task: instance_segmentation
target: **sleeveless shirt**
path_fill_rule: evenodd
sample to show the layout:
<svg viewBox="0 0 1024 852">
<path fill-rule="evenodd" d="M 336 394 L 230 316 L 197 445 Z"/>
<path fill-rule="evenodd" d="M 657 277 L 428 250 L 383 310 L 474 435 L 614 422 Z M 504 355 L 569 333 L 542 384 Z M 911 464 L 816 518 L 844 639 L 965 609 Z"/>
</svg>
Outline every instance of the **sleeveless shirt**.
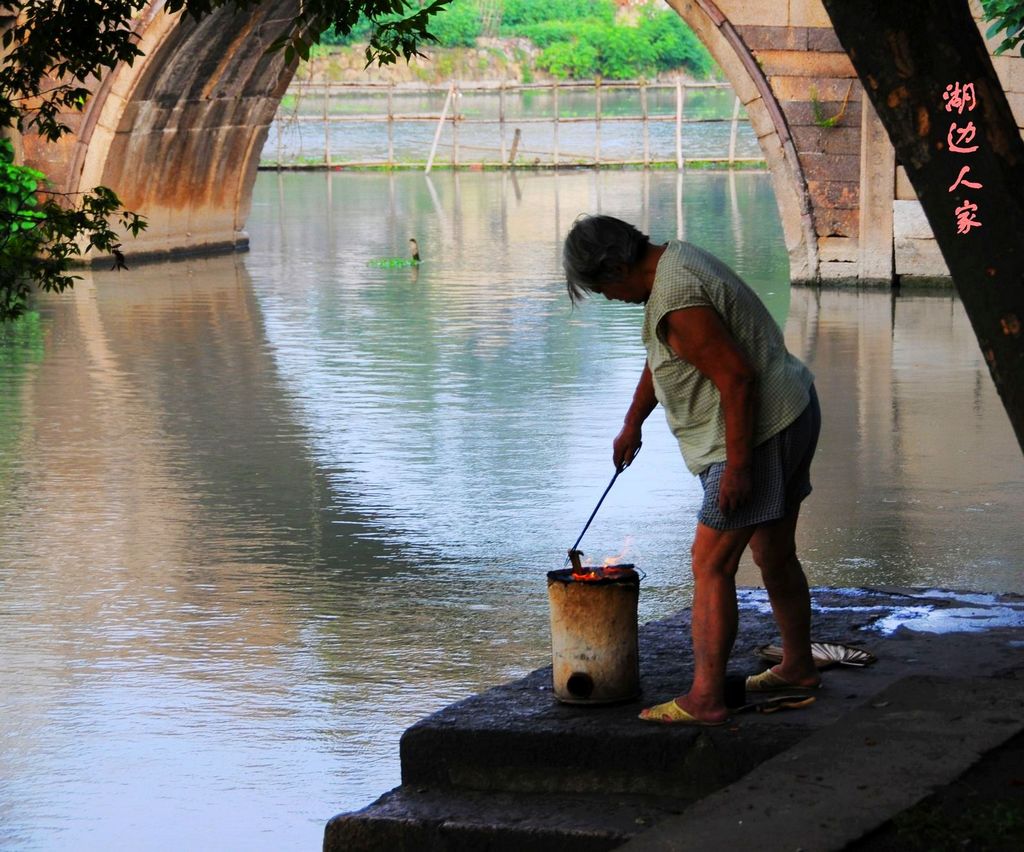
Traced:
<svg viewBox="0 0 1024 852">
<path fill-rule="evenodd" d="M 786 350 L 782 332 L 756 293 L 729 267 L 713 255 L 692 244 L 672 240 L 659 260 L 651 293 L 646 305 L 642 333 L 657 399 L 664 409 L 669 427 L 676 438 L 689 471 L 697 475 L 712 464 L 726 459 L 724 414 L 719 393 L 713 382 L 688 362 L 678 357 L 666 343 L 664 317 L 672 311 L 698 306 L 714 309 L 757 373 L 755 423 L 753 445 L 758 446 L 793 422 L 809 403 L 809 388 L 815 378 L 805 365 Z"/>
</svg>

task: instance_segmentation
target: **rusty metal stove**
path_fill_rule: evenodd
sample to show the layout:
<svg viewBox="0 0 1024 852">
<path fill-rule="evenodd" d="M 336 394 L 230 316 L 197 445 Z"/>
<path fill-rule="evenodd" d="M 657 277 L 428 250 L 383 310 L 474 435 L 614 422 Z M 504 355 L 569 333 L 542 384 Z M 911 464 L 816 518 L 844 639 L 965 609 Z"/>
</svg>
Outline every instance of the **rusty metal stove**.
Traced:
<svg viewBox="0 0 1024 852">
<path fill-rule="evenodd" d="M 559 702 L 574 704 L 605 704 L 632 700 L 640 694 L 639 677 L 637 616 L 640 575 L 632 564 L 591 567 L 581 566 L 578 551 L 570 551 L 573 567 L 547 573 L 551 624 L 554 693 Z"/>
</svg>

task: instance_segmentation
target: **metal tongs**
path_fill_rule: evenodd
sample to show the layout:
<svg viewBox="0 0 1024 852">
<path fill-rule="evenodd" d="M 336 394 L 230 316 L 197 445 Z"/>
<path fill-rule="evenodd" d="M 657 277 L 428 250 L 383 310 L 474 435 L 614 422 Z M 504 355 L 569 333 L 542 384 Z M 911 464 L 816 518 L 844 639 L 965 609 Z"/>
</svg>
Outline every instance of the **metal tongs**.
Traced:
<svg viewBox="0 0 1024 852">
<path fill-rule="evenodd" d="M 568 566 L 574 553 L 578 553 L 577 549 L 582 539 L 607 495 L 611 489 L 620 473 L 624 471 L 635 459 L 642 447 L 642 443 L 633 454 L 629 461 L 616 470 L 587 521 L 582 531 L 576 541 L 570 549 L 563 565 L 563 569 Z"/>
</svg>

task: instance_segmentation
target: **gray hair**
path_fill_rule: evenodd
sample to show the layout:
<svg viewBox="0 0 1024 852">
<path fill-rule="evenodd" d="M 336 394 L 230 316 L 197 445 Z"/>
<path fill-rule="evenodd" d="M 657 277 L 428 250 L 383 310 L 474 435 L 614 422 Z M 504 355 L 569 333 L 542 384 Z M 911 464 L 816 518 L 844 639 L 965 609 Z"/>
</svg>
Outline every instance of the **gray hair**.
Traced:
<svg viewBox="0 0 1024 852">
<path fill-rule="evenodd" d="M 602 215 L 592 216 L 584 214 L 576 219 L 564 243 L 562 259 L 570 300 L 577 305 L 589 292 L 600 293 L 603 286 L 618 281 L 628 269 L 641 261 L 649 243 L 649 237 L 630 224 L 614 217 Z"/>
</svg>

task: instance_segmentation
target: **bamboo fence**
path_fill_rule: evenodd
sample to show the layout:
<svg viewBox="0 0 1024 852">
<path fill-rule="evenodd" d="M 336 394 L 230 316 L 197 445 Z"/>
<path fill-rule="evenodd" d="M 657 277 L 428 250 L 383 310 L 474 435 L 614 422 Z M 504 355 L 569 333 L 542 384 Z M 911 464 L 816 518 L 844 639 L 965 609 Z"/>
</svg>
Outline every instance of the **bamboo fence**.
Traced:
<svg viewBox="0 0 1024 852">
<path fill-rule="evenodd" d="M 650 167 L 672 165 L 681 170 L 691 161 L 729 166 L 763 164 L 762 158 L 736 156 L 738 127 L 748 121 L 735 95 L 730 119 L 686 116 L 687 91 L 698 89 L 727 89 L 729 84 L 687 82 L 680 79 L 672 82 L 625 81 L 584 81 L 541 83 L 460 84 L 454 80 L 446 86 L 351 83 L 300 83 L 290 87 L 291 111 L 280 110 L 275 120 L 276 140 L 264 147 L 261 169 L 422 168 L 427 174 L 438 164 L 439 151 L 446 149 L 447 161 L 442 164 L 454 168 L 562 168 L 636 166 Z M 378 157 L 338 158 L 332 151 L 332 129 L 341 125 L 386 123 L 386 143 Z M 684 148 L 684 125 L 729 123 L 728 149 L 710 155 L 688 156 Z M 421 158 L 399 160 L 395 152 L 396 127 L 407 123 L 434 124 L 433 140 Z M 311 156 L 290 159 L 283 143 L 287 128 L 302 124 L 323 126 L 322 150 Z M 639 148 L 628 157 L 610 157 L 602 144 L 609 127 L 626 122 L 640 123 L 642 130 Z M 534 91 L 550 91 L 552 114 L 543 116 L 508 115 L 510 98 Z M 462 95 L 475 93 L 498 94 L 497 116 L 472 118 L 458 111 Z M 560 128 L 577 123 L 593 124 L 593 151 L 565 151 L 561 144 Z M 395 109 L 396 94 L 438 95 L 446 94 L 440 112 L 402 112 Z M 339 114 L 331 108 L 338 98 L 385 94 L 382 110 L 357 114 Z M 674 159 L 658 158 L 651 154 L 651 125 L 674 123 Z M 635 90 L 638 110 L 635 114 L 608 114 L 603 111 L 603 94 L 616 90 Z M 592 92 L 594 112 L 590 115 L 566 115 L 560 109 L 559 96 L 568 92 Z M 552 147 L 542 150 L 522 146 L 523 128 L 543 124 L 551 128 Z M 675 92 L 675 110 L 670 113 L 655 113 L 649 108 L 650 92 L 669 89 Z M 460 131 L 483 125 L 494 126 L 490 144 L 475 144 L 460 138 Z M 308 109 L 311 100 L 319 103 L 319 109 Z M 448 141 L 441 142 L 445 129 L 450 130 Z"/>
</svg>

